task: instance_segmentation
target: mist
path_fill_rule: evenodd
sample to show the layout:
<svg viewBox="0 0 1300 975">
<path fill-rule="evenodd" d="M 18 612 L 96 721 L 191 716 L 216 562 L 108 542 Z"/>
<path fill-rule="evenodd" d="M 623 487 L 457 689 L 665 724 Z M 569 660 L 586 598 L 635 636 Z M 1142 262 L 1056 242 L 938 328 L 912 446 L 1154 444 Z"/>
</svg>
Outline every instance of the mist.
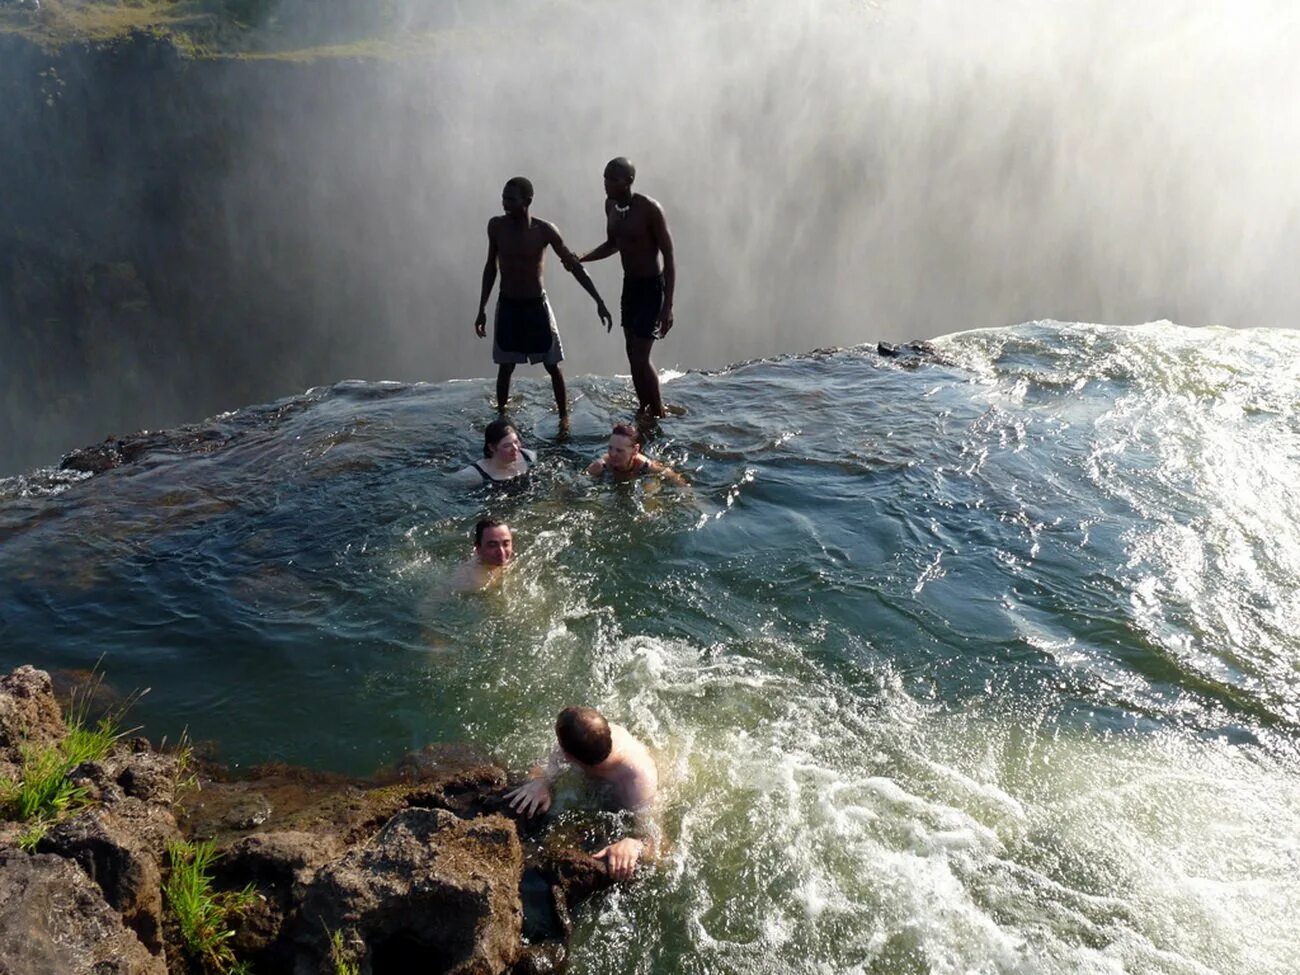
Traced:
<svg viewBox="0 0 1300 975">
<path fill-rule="evenodd" d="M 423 381 L 491 375 L 490 342 L 473 335 L 489 218 L 498 212 L 502 183 L 518 173 L 535 183 L 534 215 L 556 222 L 570 248 L 586 251 L 604 240 L 602 166 L 622 154 L 639 167 L 635 188 L 662 203 L 677 245 L 676 328 L 654 351 L 659 368 L 715 368 L 751 358 L 1044 319 L 1295 327 L 1300 300 L 1300 67 L 1300 11 L 1285 3 L 907 2 L 698 0 L 447 3 L 413 0 L 385 5 L 373 25 L 384 43 L 378 57 L 223 67 L 261 73 L 263 98 L 238 100 L 239 123 L 227 126 L 219 166 L 185 177 L 221 215 L 192 252 L 194 233 L 139 205 L 149 182 L 124 197 L 122 218 L 177 246 L 153 263 L 152 293 L 183 289 L 190 275 L 217 277 L 234 298 L 222 320 L 210 300 L 191 301 L 176 330 L 164 380 L 132 396 L 101 374 L 75 410 L 6 398 L 12 431 L 41 416 L 41 440 L 1 456 L 0 472 L 53 461 L 62 451 L 112 432 L 105 425 L 161 427 L 347 378 Z M 572 376 L 627 372 L 620 335 L 599 328 L 592 302 L 553 258 L 546 273 Z M 622 274 L 616 257 L 587 267 L 616 315 Z M 114 369 L 147 374 L 119 329 Z M 311 8 L 296 4 L 270 20 L 284 33 Z M 315 21 L 313 39 L 330 38 L 329 23 Z M 545 378 L 525 366 L 516 381 Z"/>
</svg>

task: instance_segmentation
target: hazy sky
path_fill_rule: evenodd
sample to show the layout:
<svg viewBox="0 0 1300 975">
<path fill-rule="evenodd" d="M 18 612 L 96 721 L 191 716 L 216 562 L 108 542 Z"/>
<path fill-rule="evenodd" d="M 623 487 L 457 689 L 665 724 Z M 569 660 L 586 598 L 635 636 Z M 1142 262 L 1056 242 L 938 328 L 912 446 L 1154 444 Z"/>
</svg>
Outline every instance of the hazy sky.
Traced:
<svg viewBox="0 0 1300 975">
<path fill-rule="evenodd" d="M 223 214 L 234 291 L 257 296 L 275 289 L 277 308 L 253 341 L 216 359 L 196 348 L 182 392 L 123 407 L 121 423 L 159 427 L 344 378 L 422 380 L 491 374 L 490 345 L 472 334 L 489 219 L 508 176 L 526 174 L 536 185 L 535 213 L 557 223 L 572 248 L 586 251 L 603 239 L 601 169 L 609 157 L 626 154 L 640 167 L 636 188 L 663 203 L 678 246 L 677 328 L 654 354 L 659 366 L 702 367 L 816 347 L 934 336 L 963 329 L 1041 319 L 1293 326 L 1300 308 L 1300 84 L 1300 11 L 1284 2 L 1113 3 L 1096 0 L 853 2 L 849 0 L 570 0 L 461 3 L 413 0 L 388 6 L 415 33 L 436 23 L 442 30 L 384 60 L 220 67 L 224 79 L 256 71 L 261 98 L 239 97 L 240 126 L 222 171 L 198 186 Z M 574 375 L 627 371 L 619 336 L 601 333 L 587 295 L 551 260 L 546 275 Z M 47 458 L 103 434 L 92 415 L 70 423 L 39 456 Z M 616 309 L 621 276 L 615 258 L 591 268 L 610 306 Z M 228 394 L 185 397 L 183 389 L 208 387 L 205 367 L 233 377 Z"/>
<path fill-rule="evenodd" d="M 707 365 L 831 344 L 930 336 L 967 328 L 1045 318 L 1133 322 L 1166 317 L 1185 324 L 1288 325 L 1295 321 L 1300 217 L 1297 211 L 1297 13 L 1281 4 L 1026 2 L 632 2 L 496 3 L 448 34 L 439 55 L 396 63 L 378 97 L 322 101 L 331 118 L 279 119 L 266 129 L 276 145 L 317 141 L 323 199 L 288 218 L 303 227 L 327 266 L 363 267 L 387 287 L 375 316 L 400 348 L 401 379 L 423 374 L 415 363 L 436 355 L 475 375 L 491 371 L 470 331 L 485 246 L 483 228 L 509 175 L 528 174 L 538 188 L 534 212 L 557 222 L 574 248 L 592 248 L 603 233 L 601 166 L 622 153 L 639 164 L 637 187 L 665 205 L 679 251 L 678 331 L 658 354 L 663 365 Z M 596 323 L 586 296 L 553 263 L 548 280 L 566 334 L 582 334 Z M 573 358 L 577 371 L 608 373 L 621 364 L 620 343 L 610 339 Z M 390 213 L 380 240 L 349 237 L 350 212 L 358 208 Z M 593 269 L 611 305 L 620 287 L 616 260 Z"/>
</svg>

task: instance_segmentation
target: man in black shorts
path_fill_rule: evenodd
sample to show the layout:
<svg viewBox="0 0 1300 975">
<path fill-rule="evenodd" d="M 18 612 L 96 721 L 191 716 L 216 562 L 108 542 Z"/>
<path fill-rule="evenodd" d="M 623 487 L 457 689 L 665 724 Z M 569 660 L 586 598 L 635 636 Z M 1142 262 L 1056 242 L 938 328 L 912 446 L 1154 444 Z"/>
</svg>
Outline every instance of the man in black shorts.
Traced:
<svg viewBox="0 0 1300 975">
<path fill-rule="evenodd" d="M 658 202 L 642 194 L 631 192 L 636 169 L 626 158 L 618 157 L 608 163 L 603 174 L 606 194 L 607 241 L 580 257 L 583 262 L 600 260 L 619 252 L 625 276 L 621 305 L 621 323 L 624 330 L 627 354 L 641 414 L 662 418 L 664 411 L 657 373 L 649 358 L 655 339 L 665 337 L 673 325 L 675 270 L 673 243 L 662 208 Z"/>
<path fill-rule="evenodd" d="M 599 319 L 612 330 L 612 316 L 576 256 L 564 245 L 556 226 L 528 214 L 534 191 L 530 180 L 516 176 L 506 183 L 502 195 L 503 215 L 490 218 L 487 227 L 489 246 L 483 273 L 480 305 L 474 327 L 477 336 L 486 337 L 486 304 L 500 267 L 501 287 L 494 320 L 493 361 L 499 366 L 496 389 L 498 410 L 504 412 L 508 400 L 510 381 L 515 365 L 522 363 L 542 363 L 551 377 L 558 412 L 562 418 L 567 417 L 567 396 L 560 364 L 563 358 L 561 343 L 542 281 L 544 251 L 548 244 L 596 302 Z"/>
</svg>

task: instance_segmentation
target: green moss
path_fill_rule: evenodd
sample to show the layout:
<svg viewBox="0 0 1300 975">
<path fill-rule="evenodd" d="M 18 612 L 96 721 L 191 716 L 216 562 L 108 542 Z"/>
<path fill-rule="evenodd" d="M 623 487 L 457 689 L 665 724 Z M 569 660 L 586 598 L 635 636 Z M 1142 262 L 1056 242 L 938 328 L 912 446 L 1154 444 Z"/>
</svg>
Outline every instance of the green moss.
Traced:
<svg viewBox="0 0 1300 975">
<path fill-rule="evenodd" d="M 451 30 L 399 31 L 384 23 L 383 14 L 375 14 L 352 25 L 361 36 L 348 39 L 345 26 L 334 32 L 335 41 L 341 33 L 344 40 L 332 44 L 329 37 L 314 37 L 304 46 L 302 32 L 274 22 L 275 3 L 270 0 L 43 0 L 40 12 L 0 5 L 0 35 L 18 35 L 52 52 L 73 43 L 109 43 L 141 34 L 171 45 L 186 59 L 223 59 L 304 62 L 334 59 L 393 60 L 432 52 L 450 36 Z M 479 32 L 458 30 L 454 33 L 462 40 Z"/>
</svg>

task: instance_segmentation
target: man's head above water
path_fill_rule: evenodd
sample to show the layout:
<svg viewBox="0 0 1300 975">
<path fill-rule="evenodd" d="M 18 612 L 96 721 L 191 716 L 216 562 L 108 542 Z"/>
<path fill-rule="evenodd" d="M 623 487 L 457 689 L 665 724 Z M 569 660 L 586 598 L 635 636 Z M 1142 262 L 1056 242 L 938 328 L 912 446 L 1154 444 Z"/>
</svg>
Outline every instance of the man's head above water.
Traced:
<svg viewBox="0 0 1300 975">
<path fill-rule="evenodd" d="M 487 518 L 479 521 L 475 527 L 474 553 L 479 562 L 491 566 L 503 566 L 509 563 L 513 555 L 513 536 L 509 526 L 494 519 Z"/>
<path fill-rule="evenodd" d="M 569 758 L 585 766 L 598 766 L 608 758 L 612 749 L 612 737 L 609 723 L 599 711 L 593 708 L 569 706 L 559 712 L 555 727 L 556 735 L 560 747 Z"/>
</svg>

